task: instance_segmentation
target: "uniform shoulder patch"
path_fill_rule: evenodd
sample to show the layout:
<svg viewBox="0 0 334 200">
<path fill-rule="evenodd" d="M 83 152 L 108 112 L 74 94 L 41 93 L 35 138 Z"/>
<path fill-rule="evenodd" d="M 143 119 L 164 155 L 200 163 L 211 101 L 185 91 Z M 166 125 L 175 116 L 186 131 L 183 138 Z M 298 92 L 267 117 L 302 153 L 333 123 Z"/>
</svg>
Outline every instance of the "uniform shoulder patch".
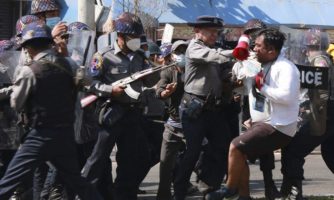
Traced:
<svg viewBox="0 0 334 200">
<path fill-rule="evenodd" d="M 103 58 L 101 54 L 97 52 L 98 53 L 95 53 L 91 62 L 90 71 L 92 75 L 97 75 L 102 68 L 103 64 Z"/>
<path fill-rule="evenodd" d="M 314 62 L 314 66 L 319 67 L 328 67 L 329 64 L 328 63 L 326 59 L 327 58 L 325 58 L 321 56 L 315 58 L 313 64 Z"/>
</svg>

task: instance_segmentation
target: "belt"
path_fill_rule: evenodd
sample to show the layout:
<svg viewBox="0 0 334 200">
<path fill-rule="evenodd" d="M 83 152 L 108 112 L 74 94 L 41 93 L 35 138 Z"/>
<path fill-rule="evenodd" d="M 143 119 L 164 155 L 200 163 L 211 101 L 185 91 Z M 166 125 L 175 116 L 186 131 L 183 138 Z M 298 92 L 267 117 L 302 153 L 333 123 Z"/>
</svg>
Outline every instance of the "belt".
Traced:
<svg viewBox="0 0 334 200">
<path fill-rule="evenodd" d="M 207 99 L 207 96 L 198 95 L 187 92 L 185 92 L 185 94 L 196 97 L 204 101 L 208 100 Z"/>
</svg>

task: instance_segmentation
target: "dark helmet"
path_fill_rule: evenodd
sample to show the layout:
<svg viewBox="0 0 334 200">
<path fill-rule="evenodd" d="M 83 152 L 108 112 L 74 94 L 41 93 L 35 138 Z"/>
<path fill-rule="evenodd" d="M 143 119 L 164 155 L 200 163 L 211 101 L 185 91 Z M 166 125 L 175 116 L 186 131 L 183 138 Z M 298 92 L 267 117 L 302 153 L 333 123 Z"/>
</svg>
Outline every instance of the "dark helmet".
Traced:
<svg viewBox="0 0 334 200">
<path fill-rule="evenodd" d="M 264 29 L 268 27 L 267 26 L 264 22 L 259 19 L 253 18 L 255 19 L 251 19 L 247 21 L 244 28 L 244 32 L 245 34 L 249 34 L 250 32 L 255 31 L 260 29 Z"/>
<path fill-rule="evenodd" d="M 42 23 L 35 22 L 28 24 L 22 31 L 22 41 L 21 46 L 24 46 L 28 41 L 36 39 L 39 39 L 50 42 L 50 43 L 53 41 L 50 28 L 44 24 Z"/>
<path fill-rule="evenodd" d="M 0 43 L 0 53 L 1 53 L 5 51 L 10 50 L 14 47 L 15 43 L 13 41 L 9 40 L 1 40 Z"/>
<path fill-rule="evenodd" d="M 21 36 L 22 32 L 23 28 L 24 29 L 27 24 L 34 22 L 39 22 L 43 23 L 42 22 L 37 16 L 33 15 L 27 15 L 23 16 L 19 19 L 17 20 L 16 25 L 16 34 L 19 38 Z"/>
<path fill-rule="evenodd" d="M 147 39 L 146 35 L 141 35 L 140 37 L 140 41 L 141 45 L 147 45 Z"/>
<path fill-rule="evenodd" d="M 31 4 L 31 14 L 36 14 L 44 12 L 49 11 L 59 10 L 59 8 L 55 0 L 33 0 Z"/>
<path fill-rule="evenodd" d="M 68 32 L 78 31 L 85 30 L 91 30 L 87 24 L 80 22 L 73 22 L 69 24 L 68 27 Z"/>
<path fill-rule="evenodd" d="M 115 25 L 114 23 L 115 29 L 115 30 L 117 33 L 121 33 L 133 35 L 143 35 L 144 33 L 144 31 L 142 23 L 139 17 L 134 15 L 134 14 L 127 12 L 123 12 L 115 21 Z"/>
<path fill-rule="evenodd" d="M 172 44 L 170 43 L 165 43 L 160 46 L 161 53 L 161 57 L 165 58 L 167 56 L 171 54 L 172 50 Z"/>
<path fill-rule="evenodd" d="M 152 54 L 161 55 L 161 51 L 158 45 L 154 42 L 149 42 L 147 43 L 148 47 L 148 51 L 149 49 L 151 56 Z"/>
<path fill-rule="evenodd" d="M 320 50 L 324 50 L 328 48 L 329 42 L 329 38 L 327 33 L 320 30 L 320 29 L 313 28 L 308 30 L 304 33 L 303 40 L 303 45 L 308 46 L 312 46 L 317 48 Z"/>
</svg>

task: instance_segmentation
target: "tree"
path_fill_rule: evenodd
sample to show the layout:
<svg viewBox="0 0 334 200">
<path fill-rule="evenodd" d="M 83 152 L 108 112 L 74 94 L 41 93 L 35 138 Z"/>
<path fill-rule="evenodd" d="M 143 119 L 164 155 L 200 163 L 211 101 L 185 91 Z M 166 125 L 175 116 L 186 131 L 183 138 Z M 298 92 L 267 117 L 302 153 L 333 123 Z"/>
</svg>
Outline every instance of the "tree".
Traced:
<svg viewBox="0 0 334 200">
<path fill-rule="evenodd" d="M 126 0 L 115 0 L 115 6 L 118 7 L 122 8 L 123 12 L 131 12 L 136 14 L 143 13 L 148 13 L 153 17 L 158 19 L 161 15 L 163 13 L 167 10 L 167 0 L 132 0 L 134 1 Z"/>
</svg>

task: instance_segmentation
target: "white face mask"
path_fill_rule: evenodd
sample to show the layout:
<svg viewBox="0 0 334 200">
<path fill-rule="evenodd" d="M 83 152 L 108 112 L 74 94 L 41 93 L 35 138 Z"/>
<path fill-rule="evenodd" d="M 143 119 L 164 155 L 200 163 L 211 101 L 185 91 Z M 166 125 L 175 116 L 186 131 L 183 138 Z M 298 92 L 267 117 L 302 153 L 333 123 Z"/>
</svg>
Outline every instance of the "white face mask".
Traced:
<svg viewBox="0 0 334 200">
<path fill-rule="evenodd" d="M 140 50 L 140 38 L 133 38 L 135 39 L 130 39 L 130 40 L 126 42 L 127 47 L 132 51 L 134 52 L 138 50 L 139 48 Z"/>
<path fill-rule="evenodd" d="M 55 25 L 59 23 L 61 20 L 61 18 L 59 17 L 53 17 L 49 18 L 46 18 L 46 25 L 51 29 L 53 29 Z"/>
<path fill-rule="evenodd" d="M 172 54 L 172 58 L 174 62 L 177 62 L 177 66 L 182 68 L 185 67 L 186 62 L 185 59 L 185 55 L 183 54 L 175 55 L 177 54 Z"/>
<path fill-rule="evenodd" d="M 149 58 L 150 56 L 150 51 L 145 51 L 144 53 L 146 58 Z"/>
</svg>

